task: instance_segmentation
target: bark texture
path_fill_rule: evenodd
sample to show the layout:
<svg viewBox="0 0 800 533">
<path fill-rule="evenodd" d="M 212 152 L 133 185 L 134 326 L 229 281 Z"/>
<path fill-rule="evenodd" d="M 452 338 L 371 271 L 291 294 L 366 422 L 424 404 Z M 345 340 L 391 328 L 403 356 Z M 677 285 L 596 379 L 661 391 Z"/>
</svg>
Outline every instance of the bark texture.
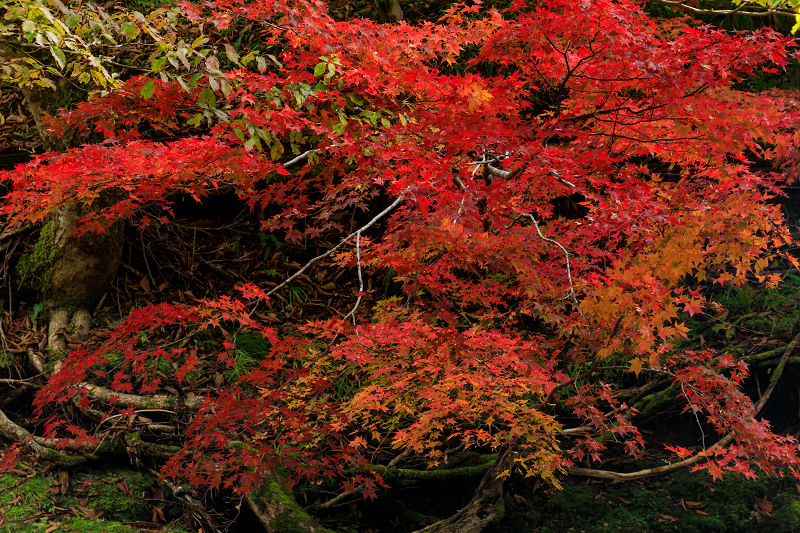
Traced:
<svg viewBox="0 0 800 533">
<path fill-rule="evenodd" d="M 504 481 L 513 465 L 516 454 L 512 448 L 506 448 L 499 453 L 493 465 L 485 475 L 475 492 L 471 501 L 453 516 L 422 529 L 417 533 L 479 533 L 494 520 L 502 517 L 504 513 L 503 494 Z"/>
</svg>

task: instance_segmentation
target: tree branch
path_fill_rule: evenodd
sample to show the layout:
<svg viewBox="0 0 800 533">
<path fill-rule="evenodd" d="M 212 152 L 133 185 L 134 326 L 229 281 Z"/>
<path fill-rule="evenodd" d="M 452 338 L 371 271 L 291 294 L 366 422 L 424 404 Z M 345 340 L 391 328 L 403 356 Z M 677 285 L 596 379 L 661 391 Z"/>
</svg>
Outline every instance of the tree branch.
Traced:
<svg viewBox="0 0 800 533">
<path fill-rule="evenodd" d="M 708 8 L 702 8 L 686 5 L 686 0 L 679 0 L 675 1 L 669 0 L 655 0 L 662 4 L 677 8 L 690 13 L 702 15 L 715 15 L 724 16 L 736 14 L 745 16 L 756 17 L 762 17 L 772 15 L 790 16 L 794 17 L 798 14 L 793 10 L 785 8 L 785 4 L 769 8 L 756 5 L 748 0 L 743 1 L 738 7 L 729 10 Z M 754 11 L 749 9 L 755 9 Z"/>
<path fill-rule="evenodd" d="M 404 194 L 400 194 L 393 203 L 373 218 L 366 224 L 346 237 L 335 246 L 324 253 L 317 256 L 310 260 L 296 272 L 278 285 L 266 293 L 268 297 L 291 282 L 302 274 L 316 262 L 332 254 L 344 246 L 348 242 L 379 221 L 390 212 L 404 200 Z"/>
</svg>

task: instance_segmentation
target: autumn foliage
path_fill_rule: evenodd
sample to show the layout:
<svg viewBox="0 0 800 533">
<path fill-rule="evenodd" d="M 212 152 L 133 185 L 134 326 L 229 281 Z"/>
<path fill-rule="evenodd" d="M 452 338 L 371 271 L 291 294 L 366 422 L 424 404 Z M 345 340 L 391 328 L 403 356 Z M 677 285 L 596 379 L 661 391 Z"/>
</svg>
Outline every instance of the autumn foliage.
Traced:
<svg viewBox="0 0 800 533">
<path fill-rule="evenodd" d="M 372 449 L 395 455 L 408 451 L 435 466 L 454 443 L 478 450 L 513 448 L 521 471 L 555 482 L 565 468 L 596 465 L 607 448 L 635 455 L 647 444 L 634 424 L 635 411 L 616 394 L 623 385 L 667 378 L 688 410 L 731 443 L 702 451 L 671 446 L 681 458 L 701 454 L 696 464 L 712 474 L 799 471 L 797 442 L 773 433 L 740 388 L 748 369 L 731 356 L 678 346 L 687 331 L 682 317 L 708 311 L 700 285 L 781 280 L 767 269 L 793 243 L 774 198 L 787 178 L 778 172 L 755 172 L 754 162 L 778 164 L 790 158 L 797 142 L 795 101 L 786 95 L 745 92 L 744 82 L 788 64 L 795 42 L 768 30 L 734 34 L 684 21 L 655 21 L 636 2 L 606 0 L 517 2 L 501 12 L 472 3 L 455 5 L 437 23 L 381 25 L 363 20 L 334 22 L 321 1 L 224 1 L 179 3 L 186 28 L 260 31 L 261 46 L 251 51 L 221 45 L 151 77 L 135 76 L 54 117 L 52 132 L 85 134 L 86 144 L 60 153 L 49 153 L 0 176 L 14 184 L 1 209 L 10 224 L 41 222 L 65 202 L 91 202 L 103 194 L 114 200 L 85 219 L 81 231 L 102 231 L 118 218 L 143 226 L 168 223 L 176 197 L 189 196 L 201 202 L 221 189 L 233 190 L 248 208 L 263 215 L 262 230 L 290 242 L 332 241 L 329 255 L 361 288 L 335 313 L 300 324 L 298 333 L 287 336 L 259 318 L 266 302 L 292 282 L 268 288 L 247 282 L 225 297 L 184 306 L 166 302 L 130 313 L 100 350 L 75 349 L 37 396 L 37 409 L 49 420 L 47 436 L 92 441 L 87 428 L 61 422 L 57 407 L 77 397 L 88 407 L 87 384 L 96 383 L 125 394 L 165 395 L 164 378 L 153 370 L 162 359 L 172 366 L 176 382 L 214 362 L 234 366 L 238 336 L 257 333 L 270 347 L 259 365 L 202 400 L 177 453 L 164 465 L 163 474 L 198 485 L 248 491 L 278 467 L 292 480 L 331 476 L 372 496 L 381 484 Z M 140 341 L 142 331 L 215 338 L 215 343 L 158 346 Z M 382 295 L 376 287 L 387 275 L 400 290 Z M 110 353 L 125 359 L 114 372 L 103 370 Z M 155 130 L 175 140 L 157 142 L 143 132 Z"/>
</svg>

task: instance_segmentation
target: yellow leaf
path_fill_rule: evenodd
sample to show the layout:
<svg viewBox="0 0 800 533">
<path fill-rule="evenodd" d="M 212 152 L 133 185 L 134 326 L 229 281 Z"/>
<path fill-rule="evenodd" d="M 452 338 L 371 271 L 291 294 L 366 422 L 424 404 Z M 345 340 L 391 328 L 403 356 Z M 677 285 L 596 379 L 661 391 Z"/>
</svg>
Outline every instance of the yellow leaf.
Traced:
<svg viewBox="0 0 800 533">
<path fill-rule="evenodd" d="M 634 372 L 637 377 L 638 377 L 641 371 L 642 371 L 643 363 L 642 359 L 638 358 L 631 359 L 630 363 L 631 365 L 629 371 Z"/>
</svg>

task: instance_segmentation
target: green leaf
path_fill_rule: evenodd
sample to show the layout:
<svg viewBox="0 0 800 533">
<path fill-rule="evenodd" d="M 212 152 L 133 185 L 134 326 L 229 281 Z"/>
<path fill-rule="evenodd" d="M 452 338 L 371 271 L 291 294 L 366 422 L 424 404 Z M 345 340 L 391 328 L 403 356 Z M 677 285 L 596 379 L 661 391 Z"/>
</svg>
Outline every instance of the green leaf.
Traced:
<svg viewBox="0 0 800 533">
<path fill-rule="evenodd" d="M 270 152 L 270 156 L 273 161 L 278 161 L 284 152 L 284 146 L 280 143 L 275 143 L 272 147 Z"/>
<path fill-rule="evenodd" d="M 226 78 L 221 77 L 219 80 L 220 84 L 220 90 L 225 97 L 229 96 L 231 92 L 231 87 Z"/>
<path fill-rule="evenodd" d="M 207 88 L 202 91 L 198 97 L 197 102 L 199 106 L 209 108 L 213 107 L 216 103 L 216 97 L 214 91 L 208 88 Z"/>
<path fill-rule="evenodd" d="M 188 120 L 187 123 L 188 124 L 195 127 L 199 125 L 202 121 L 204 117 L 205 116 L 201 113 L 197 113 Z"/>
<path fill-rule="evenodd" d="M 314 72 L 314 76 L 317 77 L 321 76 L 325 71 L 327 67 L 327 64 L 323 62 L 319 62 L 315 67 Z"/>
<path fill-rule="evenodd" d="M 194 40 L 191 45 L 191 48 L 194 49 L 198 48 L 198 47 L 203 45 L 209 41 L 209 39 L 206 35 L 202 34 Z"/>
<path fill-rule="evenodd" d="M 209 55 L 205 60 L 206 68 L 210 71 L 219 71 L 220 67 L 219 60 L 215 56 Z"/>
<path fill-rule="evenodd" d="M 126 40 L 130 41 L 136 38 L 140 33 L 139 28 L 135 25 L 129 22 L 124 22 L 121 27 L 120 30 L 122 34 Z M 68 22 L 67 25 L 72 28 Z M 70 16 L 66 18 L 69 20 Z"/>
<path fill-rule="evenodd" d="M 155 85 L 154 81 L 150 81 L 145 83 L 140 90 L 140 96 L 148 100 L 154 93 L 155 89 Z"/>
<path fill-rule="evenodd" d="M 151 65 L 153 71 L 157 72 L 161 71 L 165 67 L 167 60 L 164 56 L 154 60 Z"/>
<path fill-rule="evenodd" d="M 57 88 L 55 84 L 50 79 L 45 77 L 42 77 L 34 81 L 35 84 L 40 86 L 49 88 L 53 90 L 57 90 Z"/>
<path fill-rule="evenodd" d="M 230 44 L 226 43 L 224 45 L 227 58 L 233 63 L 239 66 L 239 55 L 233 47 Z"/>
<path fill-rule="evenodd" d="M 246 141 L 244 145 L 244 147 L 246 151 L 250 151 L 254 149 L 255 148 L 261 149 L 261 140 L 257 137 L 252 137 Z"/>
<path fill-rule="evenodd" d="M 108 81 L 99 70 L 92 70 L 91 75 L 97 85 L 103 88 L 107 86 Z M 55 89 L 55 85 L 53 88 Z"/>
<path fill-rule="evenodd" d="M 50 50 L 51 54 L 55 60 L 59 67 L 59 68 L 64 69 L 66 64 L 66 59 L 65 55 L 61 49 L 54 46 L 50 46 Z"/>
<path fill-rule="evenodd" d="M 81 17 L 76 14 L 71 14 L 66 16 L 64 21 L 66 25 L 69 29 L 73 29 L 78 26 L 81 22 Z"/>
<path fill-rule="evenodd" d="M 181 62 L 185 68 L 190 69 L 191 65 L 187 60 L 186 56 L 189 51 L 186 44 L 181 40 L 177 48 L 177 54 L 178 58 Z"/>
<path fill-rule="evenodd" d="M 57 46 L 60 45 L 62 41 L 61 38 L 52 31 L 47 30 L 44 33 L 50 43 Z"/>
<path fill-rule="evenodd" d="M 186 92 L 190 92 L 191 90 L 184 80 L 181 76 L 177 76 L 176 79 L 180 85 L 182 89 Z"/>
</svg>

